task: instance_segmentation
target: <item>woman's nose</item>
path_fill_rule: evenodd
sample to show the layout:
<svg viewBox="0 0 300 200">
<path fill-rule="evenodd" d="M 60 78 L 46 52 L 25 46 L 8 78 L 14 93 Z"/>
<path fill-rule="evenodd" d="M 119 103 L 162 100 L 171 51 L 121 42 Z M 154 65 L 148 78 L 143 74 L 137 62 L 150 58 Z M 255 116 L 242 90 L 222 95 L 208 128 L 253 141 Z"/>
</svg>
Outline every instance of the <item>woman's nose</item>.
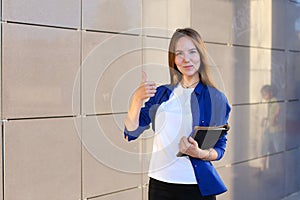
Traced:
<svg viewBox="0 0 300 200">
<path fill-rule="evenodd" d="M 187 62 L 191 59 L 190 58 L 188 54 L 184 53 L 183 58 L 184 61 Z"/>
</svg>

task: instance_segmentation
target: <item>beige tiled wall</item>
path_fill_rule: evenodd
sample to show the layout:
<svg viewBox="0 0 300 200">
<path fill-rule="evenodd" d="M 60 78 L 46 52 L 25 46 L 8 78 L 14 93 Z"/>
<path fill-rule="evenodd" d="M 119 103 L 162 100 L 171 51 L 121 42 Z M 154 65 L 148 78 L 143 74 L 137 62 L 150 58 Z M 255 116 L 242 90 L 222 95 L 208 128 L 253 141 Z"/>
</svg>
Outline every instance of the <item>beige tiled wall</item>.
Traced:
<svg viewBox="0 0 300 200">
<path fill-rule="evenodd" d="M 4 122 L 4 128 L 5 148 L 4 156 L 5 168 L 4 193 L 5 199 L 22 199 L 26 200 L 39 199 L 79 199 L 81 196 L 81 147 L 80 136 L 77 131 L 74 120 L 79 119 L 67 118 L 62 119 L 57 119 L 15 120 Z"/>
<path fill-rule="evenodd" d="M 122 132 L 123 125 L 122 125 L 126 115 L 122 115 L 117 115 L 93 116 L 84 118 L 82 123 L 83 131 L 82 139 L 83 143 L 83 157 L 82 161 L 83 165 L 83 188 L 85 197 L 91 197 L 108 193 L 120 190 L 125 190 L 129 188 L 136 188 L 140 187 L 141 179 L 141 168 L 140 141 L 136 141 L 129 143 L 124 140 Z"/>
<path fill-rule="evenodd" d="M 3 23 L 3 43 L 2 47 L 3 55 L 2 59 L 3 63 L 2 71 L 3 75 L 3 118 L 10 118 L 42 117 L 57 116 L 70 116 L 79 114 L 79 107 L 72 109 L 72 100 L 79 103 L 79 95 L 73 96 L 73 84 L 77 74 L 80 69 L 80 33 L 75 30 L 71 30 L 9 23 Z"/>
<path fill-rule="evenodd" d="M 57 0 L 52 1 L 48 0 L 44 1 L 30 0 L 25 1 L 17 0 L 2 0 L 3 20 L 5 21 L 25 23 L 40 25 L 45 25 L 62 27 L 71 28 L 80 28 L 81 18 L 81 0 L 65 0 L 61 1 Z"/>
<path fill-rule="evenodd" d="M 83 60 L 82 69 L 83 73 L 82 82 L 83 87 L 82 104 L 83 114 L 97 114 L 123 112 L 127 111 L 130 95 L 138 85 L 140 81 L 139 77 L 141 73 L 142 59 L 142 40 L 140 36 L 107 34 L 96 32 L 87 32 L 89 31 L 83 33 L 83 38 L 82 42 L 83 50 Z"/>
<path fill-rule="evenodd" d="M 232 106 L 230 121 L 231 126 L 226 154 L 222 160 L 214 163 L 229 188 L 228 192 L 219 196 L 219 200 L 278 199 L 300 190 L 299 162 L 295 158 L 299 157 L 300 139 L 297 128 L 300 121 L 300 81 L 299 77 L 300 39 L 300 6 L 292 1 L 204 0 L 84 0 L 43 1 L 1 0 L 1 71 L 1 87 L 0 107 L 2 124 L 0 150 L 1 166 L 0 181 L 0 199 L 7 200 L 64 199 L 95 199 L 99 200 L 130 199 L 147 200 L 147 188 L 148 182 L 147 171 L 152 145 L 152 130 L 147 131 L 139 140 L 128 143 L 123 138 L 123 124 L 132 94 L 141 81 L 141 70 L 146 71 L 148 80 L 154 81 L 159 85 L 169 82 L 167 53 L 170 36 L 176 28 L 191 26 L 200 32 L 204 39 L 208 50 L 213 78 L 218 88 L 226 94 Z M 267 83 L 275 85 L 278 91 L 277 96 L 281 111 L 280 124 L 282 128 L 281 143 L 276 151 L 266 153 L 261 149 L 266 144 L 263 138 L 264 131 L 260 124 L 270 103 L 262 102 L 260 88 Z M 260 166 L 266 159 L 270 164 L 267 170 L 259 171 Z"/>
<path fill-rule="evenodd" d="M 140 30 L 141 26 L 141 18 L 142 4 L 142 0 L 133 0 L 129 1 L 125 0 L 116 0 L 112 1 L 108 0 L 91 0 L 87 1 L 82 1 L 82 10 L 83 28 L 87 30 L 93 30 L 115 32 L 127 32 L 135 29 Z M 137 30 L 136 33 L 140 33 Z"/>
</svg>

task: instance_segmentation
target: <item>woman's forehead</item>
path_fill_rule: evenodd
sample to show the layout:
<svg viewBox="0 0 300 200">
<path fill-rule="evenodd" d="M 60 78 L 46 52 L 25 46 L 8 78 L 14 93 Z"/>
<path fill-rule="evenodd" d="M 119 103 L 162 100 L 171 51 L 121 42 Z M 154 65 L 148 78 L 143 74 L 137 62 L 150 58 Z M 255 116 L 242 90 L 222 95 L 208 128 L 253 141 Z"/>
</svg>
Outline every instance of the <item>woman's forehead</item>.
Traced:
<svg viewBox="0 0 300 200">
<path fill-rule="evenodd" d="M 179 38 L 175 46 L 175 50 L 187 50 L 191 49 L 196 48 L 195 44 L 193 43 L 192 39 L 186 36 Z"/>
</svg>

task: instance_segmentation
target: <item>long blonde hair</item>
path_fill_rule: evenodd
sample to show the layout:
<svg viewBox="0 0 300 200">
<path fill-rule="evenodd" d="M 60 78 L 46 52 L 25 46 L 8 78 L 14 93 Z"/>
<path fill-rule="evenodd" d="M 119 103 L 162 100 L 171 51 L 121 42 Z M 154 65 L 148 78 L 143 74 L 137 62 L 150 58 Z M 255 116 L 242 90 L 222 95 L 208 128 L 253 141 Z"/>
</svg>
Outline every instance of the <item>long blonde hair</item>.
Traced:
<svg viewBox="0 0 300 200">
<path fill-rule="evenodd" d="M 175 51 L 176 45 L 179 39 L 183 37 L 187 37 L 191 39 L 195 46 L 200 56 L 200 61 L 201 61 L 198 73 L 199 73 L 200 81 L 201 81 L 203 85 L 207 85 L 215 88 L 215 86 L 211 80 L 209 76 L 209 72 L 208 68 L 209 66 L 207 58 L 207 54 L 206 47 L 203 40 L 198 32 L 191 28 L 185 28 L 181 29 L 177 29 L 173 35 L 170 42 L 169 47 L 168 57 L 169 63 L 170 76 L 171 84 L 174 85 L 178 83 L 182 80 L 182 75 L 178 69 L 175 63 Z"/>
</svg>

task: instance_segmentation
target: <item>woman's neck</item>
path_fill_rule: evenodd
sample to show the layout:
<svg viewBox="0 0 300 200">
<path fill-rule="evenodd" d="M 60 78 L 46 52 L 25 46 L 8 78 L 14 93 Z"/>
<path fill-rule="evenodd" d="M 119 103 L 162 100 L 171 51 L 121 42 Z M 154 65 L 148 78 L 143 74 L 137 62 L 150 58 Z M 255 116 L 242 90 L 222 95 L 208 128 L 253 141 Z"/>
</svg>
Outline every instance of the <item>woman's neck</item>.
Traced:
<svg viewBox="0 0 300 200">
<path fill-rule="evenodd" d="M 185 88 L 189 88 L 194 87 L 198 84 L 200 80 L 199 77 L 183 77 L 183 79 L 181 81 L 182 86 Z"/>
</svg>

